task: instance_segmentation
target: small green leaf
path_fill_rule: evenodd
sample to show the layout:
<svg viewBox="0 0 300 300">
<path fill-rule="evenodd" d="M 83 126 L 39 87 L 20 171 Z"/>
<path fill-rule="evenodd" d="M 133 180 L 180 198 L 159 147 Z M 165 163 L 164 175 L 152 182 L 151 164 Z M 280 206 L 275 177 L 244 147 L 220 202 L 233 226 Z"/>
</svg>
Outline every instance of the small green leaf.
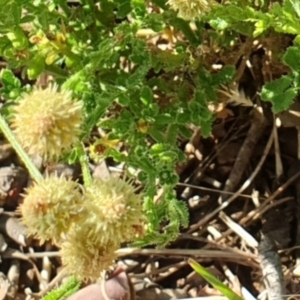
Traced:
<svg viewBox="0 0 300 300">
<path fill-rule="evenodd" d="M 178 18 L 170 20 L 170 24 L 176 28 L 182 31 L 187 39 L 189 40 L 192 45 L 197 46 L 198 46 L 200 42 L 198 38 L 193 31 L 190 26 L 188 22 L 182 19 Z"/>
<path fill-rule="evenodd" d="M 144 86 L 141 92 L 141 100 L 144 105 L 150 105 L 148 104 L 152 103 L 153 99 L 153 95 L 152 91 L 148 86 Z"/>
<path fill-rule="evenodd" d="M 178 131 L 179 129 L 179 134 L 184 137 L 184 138 L 189 139 L 192 137 L 192 133 L 190 129 L 185 126 L 179 126 Z"/>
<path fill-rule="evenodd" d="M 149 134 L 155 141 L 159 143 L 163 143 L 165 141 L 165 137 L 161 132 L 161 131 L 154 128 L 150 128 L 148 131 Z"/>
<path fill-rule="evenodd" d="M 118 102 L 120 105 L 125 106 L 129 105 L 130 101 L 129 97 L 125 94 L 120 94 L 118 98 Z"/>
<path fill-rule="evenodd" d="M 289 1 L 291 4 L 294 10 L 298 17 L 299 19 L 300 17 L 300 4 L 299 0 L 287 0 L 285 1 Z"/>
<path fill-rule="evenodd" d="M 230 25 L 226 20 L 219 18 L 214 18 L 216 19 L 211 19 L 209 22 L 209 23 L 214 29 L 219 30 L 224 30 Z"/>
<path fill-rule="evenodd" d="M 166 149 L 165 144 L 158 143 L 151 146 L 153 147 L 150 148 L 150 152 L 152 155 L 159 154 L 165 151 Z"/>
<path fill-rule="evenodd" d="M 14 48 L 18 50 L 23 50 L 27 48 L 29 44 L 27 37 L 21 28 L 22 27 L 17 26 L 11 31 L 7 33 L 7 36 L 8 38 L 11 42 Z"/>
<path fill-rule="evenodd" d="M 234 66 L 229 66 L 229 65 L 224 67 L 216 74 L 212 75 L 212 84 L 214 85 L 218 85 L 227 83 L 231 81 L 233 77 L 236 72 L 236 70 Z"/>
<path fill-rule="evenodd" d="M 206 138 L 210 136 L 212 129 L 212 125 L 213 119 L 209 119 L 211 120 L 201 120 L 200 122 L 201 132 L 204 138 Z"/>
<path fill-rule="evenodd" d="M 117 16 L 119 18 L 124 18 L 130 13 L 132 9 L 131 5 L 131 1 L 129 0 L 117 0 L 118 7 Z"/>
<path fill-rule="evenodd" d="M 298 47 L 293 46 L 288 48 L 283 57 L 283 62 L 292 69 L 292 70 L 297 72 L 300 73 L 300 48 Z"/>
<path fill-rule="evenodd" d="M 19 88 L 21 87 L 21 81 L 16 77 L 15 76 L 11 70 L 6 69 L 2 69 L 1 74 L 0 72 L 0 77 L 1 81 L 4 86 L 9 86 Z"/>
<path fill-rule="evenodd" d="M 143 0 L 131 0 L 132 7 L 135 9 L 138 14 L 138 15 L 143 17 L 144 16 L 146 12 L 146 8 L 145 1 Z"/>
<path fill-rule="evenodd" d="M 166 5 L 166 1 L 164 0 L 152 0 L 153 3 L 165 10 L 166 10 L 167 6 Z"/>
<path fill-rule="evenodd" d="M 183 111 L 185 112 L 178 113 L 176 117 L 176 122 L 179 124 L 186 125 L 190 120 L 190 115 L 189 111 Z"/>
<path fill-rule="evenodd" d="M 188 227 L 189 223 L 189 211 L 187 207 L 186 203 L 177 199 L 170 193 L 170 197 L 167 201 L 168 203 L 168 207 L 170 215 L 170 219 L 178 219 L 181 226 L 186 227 L 184 228 Z"/>
<path fill-rule="evenodd" d="M 34 21 L 35 17 L 32 15 L 25 15 L 25 17 L 24 15 L 20 21 L 21 25 L 23 23 L 29 23 Z"/>
<path fill-rule="evenodd" d="M 294 80 L 291 75 L 287 75 L 264 85 L 262 90 L 261 95 L 262 100 L 272 102 L 274 112 L 277 113 L 288 109 L 293 102 L 298 93 L 299 88 L 294 86 L 293 82 Z"/>
</svg>

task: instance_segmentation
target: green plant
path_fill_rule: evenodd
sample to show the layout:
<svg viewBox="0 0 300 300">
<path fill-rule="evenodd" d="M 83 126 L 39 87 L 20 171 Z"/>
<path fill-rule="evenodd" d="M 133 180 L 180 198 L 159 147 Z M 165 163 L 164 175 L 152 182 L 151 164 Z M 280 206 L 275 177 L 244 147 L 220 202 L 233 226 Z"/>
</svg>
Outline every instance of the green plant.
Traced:
<svg viewBox="0 0 300 300">
<path fill-rule="evenodd" d="M 194 260 L 193 259 L 189 259 L 189 263 L 192 268 L 210 284 L 217 290 L 220 292 L 229 299 L 232 300 L 242 300 L 244 299 L 239 296 L 227 286 L 224 284 L 219 280 L 211 273 Z"/>
<path fill-rule="evenodd" d="M 146 235 L 134 242 L 139 246 L 150 244 L 166 245 L 177 237 L 180 228 L 188 226 L 188 212 L 185 203 L 177 199 L 175 189 L 179 179 L 176 170 L 177 165 L 185 160 L 185 155 L 179 144 L 191 138 L 193 126 L 200 128 L 203 137 L 209 136 L 217 112 L 212 108 L 218 104 L 218 91 L 222 85 L 232 82 L 237 74 L 231 60 L 217 70 L 211 66 L 224 51 L 225 56 L 239 46 L 241 38 L 262 38 L 283 33 L 294 35 L 293 45 L 287 49 L 279 49 L 274 59 L 281 61 L 291 69 L 289 73 L 263 86 L 261 93 L 262 100 L 271 102 L 275 113 L 287 109 L 299 92 L 300 12 L 298 0 L 272 1 L 254 1 L 248 0 L 216 1 L 191 0 L 189 8 L 184 1 L 103 0 L 99 1 L 82 0 L 76 5 L 69 5 L 66 0 L 31 1 L 27 0 L 0 0 L 0 54 L 7 64 L 0 77 L 2 84 L 0 93 L 5 102 L 1 110 L 0 127 L 24 161 L 37 185 L 43 185 L 42 178 L 18 142 L 31 154 L 40 154 L 45 160 L 60 159 L 73 163 L 79 160 L 83 167 L 85 192 L 94 187 L 88 168 L 88 159 L 97 162 L 109 157 L 126 166 L 126 177 L 136 180 L 142 188 L 142 194 L 136 197 L 143 200 L 143 215 L 138 221 L 147 220 Z M 51 75 L 57 89 L 42 89 L 23 84 L 21 78 L 32 82 L 44 74 Z M 45 131 L 32 135 L 31 126 L 35 131 L 46 123 L 51 123 L 48 140 Z M 17 141 L 6 125 L 5 120 L 14 124 Z M 50 105 L 46 121 L 42 118 L 44 105 Z M 34 97 L 38 94 L 49 93 L 46 98 Z M 160 199 L 155 201 L 158 189 L 162 191 Z M 94 128 L 101 128 L 101 135 L 95 134 Z M 17 69 L 22 71 L 18 78 L 15 74 Z M 26 98 L 29 109 L 23 109 Z M 40 147 L 39 136 L 45 141 Z M 137 220 L 132 218 L 132 228 Z M 211 46 L 207 52 L 206 45 Z"/>
<path fill-rule="evenodd" d="M 6 59 L 10 68 L 23 67 L 23 74 L 33 79 L 43 72 L 51 73 L 62 90 L 72 91 L 72 96 L 83 101 L 85 117 L 81 139 L 84 143 L 89 143 L 90 156 L 96 160 L 111 156 L 116 162 L 124 162 L 127 166 L 137 170 L 139 179 L 144 186 L 145 201 L 144 208 L 149 220 L 148 233 L 144 240 L 144 244 L 154 243 L 165 244 L 176 237 L 180 227 L 188 224 L 188 214 L 185 205 L 176 199 L 174 188 L 178 180 L 175 170 L 176 164 L 186 158 L 177 145 L 179 139 L 191 137 L 190 123 L 200 126 L 204 135 L 209 135 L 214 116 L 208 108 L 208 103 L 216 100 L 216 87 L 230 80 L 234 72 L 233 68 L 228 67 L 216 74 L 212 74 L 196 63 L 188 49 L 190 43 L 197 44 L 201 39 L 201 25 L 195 32 L 190 29 L 187 22 L 177 18 L 175 11 L 160 11 L 165 5 L 153 3 L 159 12 L 150 15 L 146 13 L 147 7 L 144 2 L 101 1 L 101 7 L 88 1 L 82 1 L 81 5 L 73 8 L 62 4 L 66 1 L 49 1 L 48 6 L 40 2 L 11 2 L 9 11 L 14 11 L 14 24 L 4 17 L 1 29 L 5 36 L 0 52 Z M 169 31 L 172 36 L 171 25 L 182 31 L 190 38 L 169 51 L 155 50 L 147 41 L 147 36 L 143 36 L 144 28 L 159 32 Z M 7 97 L 8 85 L 13 86 L 16 95 L 22 94 L 16 78 L 7 71 L 2 71 L 2 80 L 6 85 L 2 95 Z M 74 144 L 72 152 L 67 158 L 71 163 L 82 159 L 82 144 Z M 107 134 L 91 144 L 90 134 L 95 126 L 101 127 Z M 14 117 L 11 107 L 18 103 L 19 97 L 12 101 L 8 101 L 3 112 L 10 118 Z M 164 198 L 158 203 L 153 203 L 158 187 L 164 188 Z M 26 16 L 18 14 L 15 5 L 21 6 L 26 12 Z M 127 150 L 127 155 L 118 150 L 121 143 Z M 130 13 L 135 17 L 129 22 L 126 17 Z M 160 227 L 165 220 L 169 222 L 167 226 Z M 115 20 L 124 18 L 124 21 L 118 24 Z M 156 76 L 160 73 L 165 73 L 164 77 Z M 117 145 L 112 141 L 119 141 Z"/>
</svg>

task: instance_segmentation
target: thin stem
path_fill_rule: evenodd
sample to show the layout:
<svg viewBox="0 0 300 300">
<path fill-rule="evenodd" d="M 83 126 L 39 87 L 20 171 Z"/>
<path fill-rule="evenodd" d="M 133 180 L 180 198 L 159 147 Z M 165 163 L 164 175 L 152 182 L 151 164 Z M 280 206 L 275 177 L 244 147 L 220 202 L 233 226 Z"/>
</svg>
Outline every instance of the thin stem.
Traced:
<svg viewBox="0 0 300 300">
<path fill-rule="evenodd" d="M 43 176 L 34 164 L 28 155 L 23 149 L 15 137 L 5 120 L 1 114 L 0 115 L 0 128 L 3 133 L 23 162 L 24 163 L 32 178 L 37 182 L 43 179 Z"/>
<path fill-rule="evenodd" d="M 81 142 L 81 146 L 77 148 L 79 148 L 79 158 L 81 166 L 83 179 L 84 183 L 85 187 L 86 186 L 90 185 L 92 181 L 92 177 L 90 172 L 88 162 L 88 158 L 84 150 L 84 146 Z"/>
</svg>

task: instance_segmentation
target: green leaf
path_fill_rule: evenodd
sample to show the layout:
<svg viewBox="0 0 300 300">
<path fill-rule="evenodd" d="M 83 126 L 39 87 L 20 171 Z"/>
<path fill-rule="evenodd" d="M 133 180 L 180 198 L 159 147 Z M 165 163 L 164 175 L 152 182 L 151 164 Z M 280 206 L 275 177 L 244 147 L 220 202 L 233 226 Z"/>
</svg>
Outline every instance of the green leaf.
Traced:
<svg viewBox="0 0 300 300">
<path fill-rule="evenodd" d="M 269 23 L 265 20 L 258 20 L 255 24 L 255 29 L 252 36 L 257 37 L 263 33 L 270 25 L 270 23 Z"/>
<path fill-rule="evenodd" d="M 23 50 L 27 48 L 29 44 L 27 37 L 23 31 L 21 27 L 17 26 L 11 31 L 7 33 L 7 36 L 8 38 L 11 42 L 14 48 L 18 50 Z"/>
<path fill-rule="evenodd" d="M 165 10 L 167 9 L 166 2 L 165 0 L 152 0 L 153 4 L 154 3 L 161 8 Z"/>
<path fill-rule="evenodd" d="M 287 34 L 300 34 L 300 30 L 299 19 L 291 2 L 287 0 L 285 0 L 283 4 L 283 6 L 276 2 L 273 6 L 270 12 L 272 16 L 272 24 L 277 32 L 281 32 Z"/>
<path fill-rule="evenodd" d="M 178 131 L 179 131 L 179 135 L 181 135 L 183 137 L 187 139 L 190 139 L 192 137 L 192 133 L 190 129 L 185 126 L 179 126 Z"/>
<path fill-rule="evenodd" d="M 165 141 L 165 137 L 160 130 L 158 130 L 154 128 L 150 128 L 148 131 L 149 135 L 158 143 L 163 143 Z"/>
<path fill-rule="evenodd" d="M 229 66 L 229 65 L 224 67 L 217 73 L 212 75 L 212 84 L 214 85 L 218 85 L 227 83 L 231 81 L 236 72 L 236 70 L 234 66 Z"/>
<path fill-rule="evenodd" d="M 168 204 L 168 208 L 170 215 L 170 219 L 175 219 L 179 220 L 179 224 L 184 227 L 188 227 L 189 223 L 189 212 L 187 206 L 184 202 L 172 197 L 172 198 L 167 200 Z"/>
<path fill-rule="evenodd" d="M 126 106 L 130 104 L 130 98 L 124 93 L 125 94 L 120 94 L 118 98 L 118 103 L 123 106 Z"/>
<path fill-rule="evenodd" d="M 188 262 L 192 268 L 210 284 L 216 289 L 229 299 L 232 300 L 243 300 L 243 298 L 242 298 L 233 291 L 219 280 L 209 271 L 203 267 L 198 263 L 194 260 L 190 258 Z"/>
<path fill-rule="evenodd" d="M 210 136 L 212 129 L 212 124 L 213 120 L 212 118 L 208 120 L 201 120 L 200 122 L 201 132 L 204 138 L 206 138 Z"/>
<path fill-rule="evenodd" d="M 144 17 L 144 16 L 146 13 L 146 8 L 145 1 L 143 0 L 131 0 L 132 7 L 135 9 L 139 16 Z"/>
<path fill-rule="evenodd" d="M 27 73 L 29 79 L 32 80 L 37 78 L 45 69 L 45 59 L 42 54 L 38 55 L 37 55 L 30 60 L 27 64 L 28 64 Z"/>
<path fill-rule="evenodd" d="M 95 125 L 100 119 L 104 114 L 112 102 L 114 100 L 118 97 L 118 93 L 108 93 L 110 94 L 104 93 L 100 93 L 102 94 L 94 95 L 96 96 L 97 106 L 89 116 L 87 119 L 87 126 L 86 124 L 87 133 L 89 133 Z"/>
<path fill-rule="evenodd" d="M 185 125 L 190 121 L 190 113 L 187 109 L 186 111 L 180 112 L 177 114 L 176 119 L 176 123 L 180 124 Z"/>
<path fill-rule="evenodd" d="M 271 102 L 273 105 L 273 109 L 276 114 L 280 112 L 288 109 L 293 102 L 298 93 L 299 88 L 293 86 L 293 76 L 287 75 L 280 78 L 269 83 L 265 84 L 262 90 L 261 95 L 262 100 Z"/>
<path fill-rule="evenodd" d="M 107 157 L 111 157 L 117 162 L 127 162 L 127 158 L 124 154 L 117 150 L 112 148 L 110 148 L 107 152 Z"/>
<path fill-rule="evenodd" d="M 62 86 L 64 89 L 71 90 L 75 92 L 81 92 L 81 93 L 87 90 L 88 88 L 87 83 L 86 85 L 87 79 L 87 74 L 83 71 L 85 70 L 78 71 L 80 72 L 75 73 L 68 77 L 68 79 L 64 82 Z"/>
<path fill-rule="evenodd" d="M 117 16 L 119 18 L 124 18 L 130 13 L 132 9 L 131 5 L 131 1 L 129 0 L 117 0 L 115 1 L 118 5 L 118 9 Z"/>
<path fill-rule="evenodd" d="M 297 0 L 286 0 L 287 2 L 291 2 L 290 3 L 298 17 L 300 18 L 300 2 Z"/>
<path fill-rule="evenodd" d="M 21 25 L 23 23 L 29 23 L 34 21 L 35 17 L 32 15 L 26 15 L 25 17 L 24 15 L 20 21 Z"/>
<path fill-rule="evenodd" d="M 19 24 L 21 19 L 22 13 L 22 2 L 15 0 L 0 0 L 0 8 L 1 6 L 0 15 L 0 24 L 5 26 L 9 28 L 9 27 L 13 27 Z"/>
<path fill-rule="evenodd" d="M 200 42 L 198 38 L 192 30 L 188 22 L 182 19 L 178 18 L 170 20 L 170 24 L 183 32 L 185 36 L 193 46 L 198 46 Z"/>
<path fill-rule="evenodd" d="M 21 86 L 21 81 L 16 77 L 15 76 L 11 70 L 6 69 L 2 69 L 1 73 L 0 74 L 0 78 L 3 85 L 9 87 L 15 87 L 20 88 Z"/>
<path fill-rule="evenodd" d="M 176 141 L 178 134 L 178 125 L 176 124 L 170 124 L 168 127 L 166 134 L 166 142 L 171 144 L 175 144 L 176 142 Z"/>
<path fill-rule="evenodd" d="M 209 23 L 214 29 L 219 30 L 224 30 L 228 27 L 230 26 L 230 22 L 229 24 L 226 20 L 219 18 L 214 18 L 216 19 L 211 19 L 209 22 Z"/>
<path fill-rule="evenodd" d="M 147 106 L 151 103 L 152 103 L 153 99 L 153 95 L 152 91 L 148 86 L 144 86 L 142 89 L 141 94 L 141 100 L 143 104 Z"/>
<path fill-rule="evenodd" d="M 297 72 L 300 73 L 300 48 L 298 47 L 293 46 L 288 48 L 283 57 L 283 62 L 292 69 L 292 70 Z"/>
</svg>

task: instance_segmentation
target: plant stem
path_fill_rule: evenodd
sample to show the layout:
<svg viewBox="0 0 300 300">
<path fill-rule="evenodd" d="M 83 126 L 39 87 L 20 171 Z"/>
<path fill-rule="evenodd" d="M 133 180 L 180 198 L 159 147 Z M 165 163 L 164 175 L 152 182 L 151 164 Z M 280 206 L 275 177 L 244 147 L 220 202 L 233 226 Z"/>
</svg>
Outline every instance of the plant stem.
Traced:
<svg viewBox="0 0 300 300">
<path fill-rule="evenodd" d="M 12 146 L 19 156 L 29 172 L 32 178 L 37 182 L 43 179 L 43 176 L 34 164 L 28 155 L 21 146 L 18 142 L 2 115 L 0 113 L 0 128 L 3 133 Z"/>
<path fill-rule="evenodd" d="M 80 147 L 78 147 L 79 149 L 79 158 L 81 166 L 83 179 L 84 183 L 85 186 L 89 186 L 92 181 L 92 177 L 89 169 L 88 160 L 86 153 L 85 153 L 83 144 L 81 143 Z"/>
</svg>

